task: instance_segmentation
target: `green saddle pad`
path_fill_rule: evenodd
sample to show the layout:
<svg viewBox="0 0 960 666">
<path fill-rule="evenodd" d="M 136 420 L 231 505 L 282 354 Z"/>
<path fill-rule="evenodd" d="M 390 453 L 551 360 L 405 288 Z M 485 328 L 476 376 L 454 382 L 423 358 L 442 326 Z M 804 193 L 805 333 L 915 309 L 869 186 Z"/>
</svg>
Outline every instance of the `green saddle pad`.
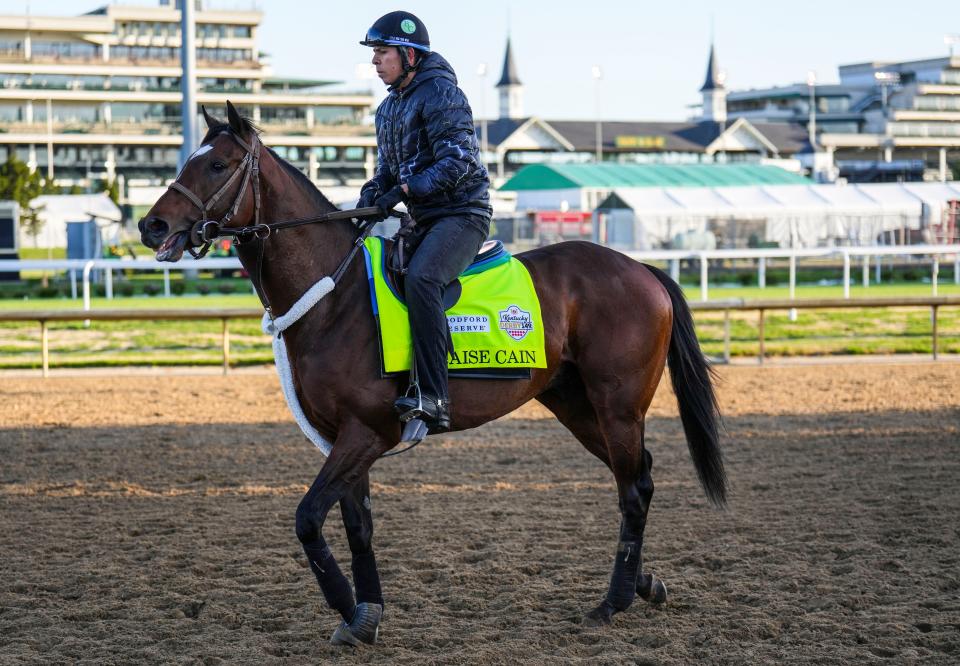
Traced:
<svg viewBox="0 0 960 666">
<path fill-rule="evenodd" d="M 462 288 L 461 297 L 445 312 L 455 349 L 448 356 L 449 370 L 541 368 L 546 367 L 544 335 L 540 305 L 533 283 L 525 266 L 505 251 L 493 257 L 471 265 L 459 278 Z M 373 311 L 378 324 L 383 372 L 388 373 L 410 370 L 412 355 L 412 341 L 406 304 L 394 291 L 386 278 L 385 238 L 370 237 L 365 240 L 364 251 Z"/>
</svg>

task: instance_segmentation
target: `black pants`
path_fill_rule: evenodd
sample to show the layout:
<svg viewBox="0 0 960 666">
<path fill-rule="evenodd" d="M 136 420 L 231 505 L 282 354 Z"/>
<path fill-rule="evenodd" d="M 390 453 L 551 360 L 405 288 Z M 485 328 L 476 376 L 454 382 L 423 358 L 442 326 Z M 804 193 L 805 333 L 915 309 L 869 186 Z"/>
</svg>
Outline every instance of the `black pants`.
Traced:
<svg viewBox="0 0 960 666">
<path fill-rule="evenodd" d="M 405 295 L 408 307 L 416 363 L 421 391 L 436 399 L 448 400 L 447 355 L 448 326 L 442 303 L 444 290 L 471 262 L 489 233 L 490 218 L 474 215 L 441 218 L 414 233 L 412 239 L 413 253 L 405 280 Z"/>
</svg>

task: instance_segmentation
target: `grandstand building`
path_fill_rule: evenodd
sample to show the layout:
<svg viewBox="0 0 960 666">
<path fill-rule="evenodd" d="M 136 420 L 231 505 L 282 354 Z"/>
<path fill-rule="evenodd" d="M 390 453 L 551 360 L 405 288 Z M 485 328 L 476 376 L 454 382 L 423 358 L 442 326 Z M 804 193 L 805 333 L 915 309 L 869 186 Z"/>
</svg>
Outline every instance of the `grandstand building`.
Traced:
<svg viewBox="0 0 960 666">
<path fill-rule="evenodd" d="M 835 175 L 857 182 L 896 180 L 950 180 L 950 164 L 960 162 L 960 56 L 951 56 L 903 62 L 869 62 L 839 66 L 839 83 L 822 85 L 814 81 L 754 90 L 730 91 L 725 99 L 728 118 L 765 123 L 782 123 L 809 129 L 811 121 L 815 127 L 818 149 L 826 154 L 828 165 L 835 168 Z"/>
<path fill-rule="evenodd" d="M 179 0 L 161 0 L 158 6 L 110 5 L 81 16 L 57 17 L 0 14 L 0 159 L 5 159 L 9 151 L 62 184 L 117 179 L 131 183 L 159 185 L 174 177 L 181 142 L 180 27 Z M 372 128 L 360 122 L 369 114 L 375 98 L 369 93 L 329 93 L 330 81 L 276 78 L 257 47 L 257 33 L 263 15 L 258 11 L 209 11 L 201 5 L 196 13 L 197 101 L 222 118 L 227 99 L 264 130 L 263 141 L 322 185 L 360 185 L 373 171 L 376 140 Z"/>
</svg>

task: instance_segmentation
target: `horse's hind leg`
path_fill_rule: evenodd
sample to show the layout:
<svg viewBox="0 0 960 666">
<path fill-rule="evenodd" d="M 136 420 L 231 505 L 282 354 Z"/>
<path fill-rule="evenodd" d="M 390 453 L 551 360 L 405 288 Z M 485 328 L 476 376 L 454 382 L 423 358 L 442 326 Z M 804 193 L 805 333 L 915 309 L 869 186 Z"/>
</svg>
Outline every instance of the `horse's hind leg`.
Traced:
<svg viewBox="0 0 960 666">
<path fill-rule="evenodd" d="M 586 622 L 590 624 L 608 623 L 614 613 L 625 609 L 632 602 L 635 592 L 651 603 L 663 603 L 666 599 L 666 587 L 651 574 L 642 573 L 642 543 L 647 513 L 653 492 L 652 469 L 652 456 L 643 446 L 644 423 L 642 414 L 619 429 L 623 434 L 622 444 L 613 450 L 608 445 L 606 435 L 578 371 L 574 366 L 567 366 L 552 387 L 538 397 L 587 449 L 614 471 L 618 484 L 619 501 L 622 518 L 616 561 L 607 598 L 587 616 Z M 616 425 L 608 425 L 607 431 L 618 431 Z M 634 411 L 639 407 L 632 404 L 626 411 Z"/>
</svg>

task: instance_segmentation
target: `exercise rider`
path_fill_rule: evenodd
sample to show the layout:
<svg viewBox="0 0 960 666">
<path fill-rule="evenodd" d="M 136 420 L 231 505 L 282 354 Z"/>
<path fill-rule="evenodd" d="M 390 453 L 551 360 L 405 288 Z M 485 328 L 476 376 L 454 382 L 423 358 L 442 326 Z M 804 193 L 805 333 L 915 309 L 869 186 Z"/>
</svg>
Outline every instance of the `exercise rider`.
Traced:
<svg viewBox="0 0 960 666">
<path fill-rule="evenodd" d="M 415 363 L 422 402 L 422 413 L 411 414 L 424 420 L 431 432 L 442 432 L 451 425 L 447 370 L 448 325 L 442 304 L 444 288 L 469 265 L 489 233 L 492 210 L 488 198 L 489 176 L 480 158 L 471 109 L 449 62 L 431 49 L 426 26 L 410 12 L 395 11 L 381 17 L 370 28 L 361 44 L 373 48 L 372 64 L 390 92 L 376 111 L 378 161 L 374 177 L 363 186 L 358 207 L 376 206 L 381 210 L 375 219 L 382 219 L 399 203 L 403 201 L 416 223 L 407 237 L 407 249 L 412 255 L 405 281 L 405 292 L 413 341 Z M 404 419 L 419 406 L 415 396 L 398 398 L 394 406 Z"/>
</svg>

